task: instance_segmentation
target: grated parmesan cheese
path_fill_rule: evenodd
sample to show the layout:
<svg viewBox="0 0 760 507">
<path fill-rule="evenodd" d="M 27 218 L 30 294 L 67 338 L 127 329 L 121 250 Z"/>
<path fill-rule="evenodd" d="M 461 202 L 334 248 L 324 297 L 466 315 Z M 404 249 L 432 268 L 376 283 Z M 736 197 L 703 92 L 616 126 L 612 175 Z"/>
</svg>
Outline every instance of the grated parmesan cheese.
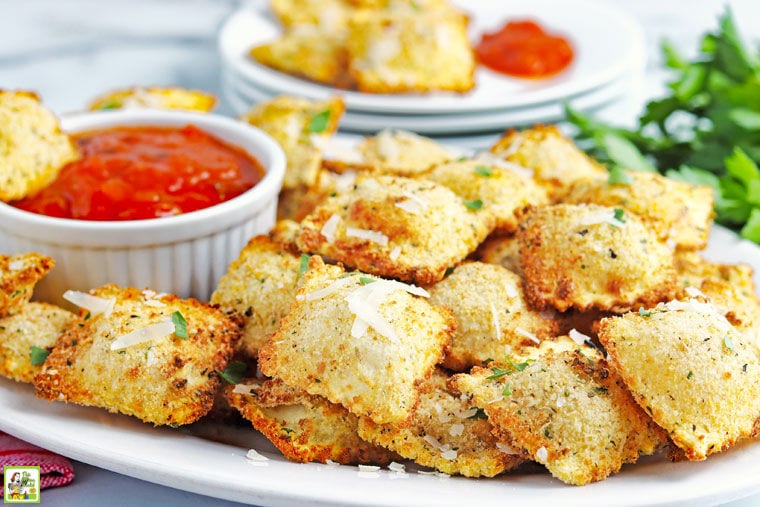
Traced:
<svg viewBox="0 0 760 507">
<path fill-rule="evenodd" d="M 336 214 L 332 214 L 328 220 L 324 224 L 320 232 L 326 238 L 329 243 L 333 243 L 335 238 L 335 234 L 338 226 L 341 220 L 340 216 Z"/>
<path fill-rule="evenodd" d="M 449 434 L 454 437 L 461 436 L 463 433 L 465 428 L 464 424 L 458 423 L 451 425 L 449 429 Z"/>
<path fill-rule="evenodd" d="M 543 446 L 541 446 L 536 452 L 536 460 L 540 463 L 546 463 L 547 459 L 548 459 L 548 453 L 547 449 Z"/>
<path fill-rule="evenodd" d="M 151 348 L 150 347 L 146 353 L 146 366 L 149 367 L 154 365 L 158 362 L 157 358 L 155 354 Z"/>
<path fill-rule="evenodd" d="M 250 395 L 252 391 L 258 389 L 258 384 L 244 384 L 240 383 L 235 385 L 232 391 L 233 393 Z"/>
<path fill-rule="evenodd" d="M 400 474 L 404 474 L 406 473 L 404 464 L 395 462 L 396 461 L 392 461 L 388 466 L 388 469 L 396 473 Z"/>
<path fill-rule="evenodd" d="M 119 337 L 110 343 L 110 350 L 118 350 L 173 334 L 175 331 L 175 324 L 169 319 L 140 328 Z"/>
<path fill-rule="evenodd" d="M 579 345 L 583 345 L 587 341 L 591 341 L 590 337 L 580 332 L 574 328 L 569 331 L 568 335 L 575 343 Z"/>
<path fill-rule="evenodd" d="M 496 446 L 498 450 L 504 454 L 511 455 L 515 455 L 519 454 L 518 452 L 514 450 L 511 446 L 498 442 L 496 442 Z"/>
<path fill-rule="evenodd" d="M 622 228 L 626 226 L 624 222 L 615 218 L 614 213 L 606 210 L 600 210 L 591 213 L 582 218 L 579 223 L 581 225 L 594 225 L 603 223 L 607 223 L 616 227 Z"/>
<path fill-rule="evenodd" d="M 527 338 L 537 344 L 540 344 L 540 340 L 537 338 L 535 334 L 528 331 L 522 328 L 517 327 L 515 330 L 516 333 Z"/>
<path fill-rule="evenodd" d="M 441 454 L 442 458 L 446 459 L 447 460 L 452 461 L 456 459 L 458 454 L 456 450 L 450 449 L 451 450 L 442 451 Z"/>
<path fill-rule="evenodd" d="M 511 284 L 505 283 L 503 286 L 504 292 L 507 297 L 511 299 L 515 298 L 519 296 L 519 292 L 515 286 Z"/>
<path fill-rule="evenodd" d="M 341 464 L 330 459 L 328 459 L 325 461 L 325 465 L 336 467 L 341 466 Z"/>
<path fill-rule="evenodd" d="M 442 472 L 436 471 L 422 471 L 422 470 L 417 472 L 418 474 L 423 475 L 433 476 L 437 477 L 441 479 L 446 479 L 450 478 L 450 475 Z"/>
<path fill-rule="evenodd" d="M 709 299 L 701 290 L 696 287 L 692 286 L 685 287 L 685 291 L 690 297 L 694 298 L 698 296 L 702 297 L 706 299 Z"/>
<path fill-rule="evenodd" d="M 397 260 L 400 255 L 402 250 L 400 246 L 395 246 L 391 251 L 389 255 L 390 260 L 395 261 Z"/>
<path fill-rule="evenodd" d="M 422 198 L 410 192 L 403 192 L 401 195 L 407 199 L 400 202 L 396 202 L 395 206 L 411 214 L 419 214 L 429 206 L 429 202 Z"/>
<path fill-rule="evenodd" d="M 349 190 L 354 186 L 356 179 L 356 171 L 346 171 L 345 173 L 338 175 L 335 179 L 336 183 L 335 184 L 336 190 L 339 192 L 345 192 Z"/>
<path fill-rule="evenodd" d="M 468 419 L 475 416 L 478 412 L 477 407 L 473 407 L 459 414 L 456 416 L 460 419 Z"/>
<path fill-rule="evenodd" d="M 366 465 L 360 464 L 359 463 L 358 468 L 360 472 L 376 472 L 380 470 L 380 466 L 370 465 Z"/>
<path fill-rule="evenodd" d="M 336 280 L 326 287 L 312 291 L 304 295 L 297 295 L 296 299 L 300 300 L 311 301 L 324 298 L 337 291 L 341 288 L 351 283 L 352 283 L 352 277 L 344 277 Z"/>
<path fill-rule="evenodd" d="M 15 260 L 8 263 L 8 269 L 12 271 L 18 271 L 23 269 L 24 267 L 24 261 L 22 260 Z"/>
<path fill-rule="evenodd" d="M 501 337 L 501 330 L 500 323 L 497 311 L 493 302 L 491 301 L 489 302 L 494 332 L 494 339 L 498 342 Z"/>
<path fill-rule="evenodd" d="M 88 310 L 92 316 L 98 315 L 102 313 L 107 316 L 110 315 L 114 308 L 116 302 L 116 298 L 102 298 L 83 292 L 71 290 L 66 290 L 63 295 L 64 299 L 81 308 Z"/>
<path fill-rule="evenodd" d="M 370 230 L 351 227 L 347 227 L 345 235 L 348 237 L 354 237 L 371 241 L 380 245 L 384 246 L 388 244 L 388 238 L 386 235 L 376 231 Z"/>
</svg>

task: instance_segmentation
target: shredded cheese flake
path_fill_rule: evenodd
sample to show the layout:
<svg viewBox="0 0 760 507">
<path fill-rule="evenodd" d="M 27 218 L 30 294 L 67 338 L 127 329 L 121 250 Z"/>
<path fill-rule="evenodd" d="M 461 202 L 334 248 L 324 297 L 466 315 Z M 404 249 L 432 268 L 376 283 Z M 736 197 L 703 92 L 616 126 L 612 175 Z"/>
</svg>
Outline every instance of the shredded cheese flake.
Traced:
<svg viewBox="0 0 760 507">
<path fill-rule="evenodd" d="M 406 198 L 406 200 L 395 203 L 395 206 L 411 214 L 419 214 L 429 206 L 429 202 L 426 200 L 410 192 L 403 192 L 401 195 Z"/>
<path fill-rule="evenodd" d="M 395 246 L 391 251 L 389 255 L 390 260 L 395 261 L 399 258 L 400 255 L 402 250 L 400 246 Z"/>
<path fill-rule="evenodd" d="M 150 367 L 151 366 L 155 365 L 158 361 L 156 356 L 152 349 L 149 349 L 146 354 L 146 366 Z"/>
<path fill-rule="evenodd" d="M 507 283 L 506 282 L 503 286 L 504 292 L 507 297 L 511 299 L 515 298 L 519 296 L 519 293 L 517 289 L 514 285 Z"/>
<path fill-rule="evenodd" d="M 540 344 L 540 340 L 537 338 L 535 334 L 528 331 L 522 328 L 517 327 L 515 330 L 516 333 L 527 338 L 537 344 Z"/>
<path fill-rule="evenodd" d="M 345 192 L 349 190 L 354 186 L 356 179 L 356 171 L 346 171 L 345 173 L 338 175 L 335 179 L 335 187 L 338 192 Z"/>
<path fill-rule="evenodd" d="M 232 391 L 233 393 L 250 395 L 252 390 L 256 390 L 258 388 L 258 384 L 244 384 L 240 383 L 235 385 Z"/>
<path fill-rule="evenodd" d="M 494 339 L 498 342 L 501 338 L 501 328 L 497 310 L 493 302 L 491 301 L 489 302 L 494 332 Z"/>
<path fill-rule="evenodd" d="M 348 284 L 352 283 L 351 277 L 344 277 L 336 280 L 329 285 L 323 288 L 315 290 L 304 295 L 299 294 L 295 298 L 299 300 L 311 301 L 321 299 L 326 297 L 337 291 Z"/>
<path fill-rule="evenodd" d="M 92 317 L 93 316 L 101 314 L 110 315 L 114 308 L 116 302 L 116 298 L 103 298 L 79 291 L 66 290 L 63 295 L 64 299 L 79 307 L 89 311 Z"/>
<path fill-rule="evenodd" d="M 147 299 L 144 304 L 147 306 L 154 307 L 166 307 L 167 305 L 161 301 L 157 299 Z"/>
<path fill-rule="evenodd" d="M 338 226 L 341 220 L 340 216 L 336 214 L 332 214 L 328 220 L 324 224 L 321 230 L 321 234 L 327 239 L 328 243 L 333 243 L 335 239 L 335 235 Z"/>
<path fill-rule="evenodd" d="M 473 407 L 463 412 L 459 413 L 457 417 L 461 419 L 467 419 L 475 416 L 478 412 L 477 407 Z"/>
<path fill-rule="evenodd" d="M 380 470 L 380 466 L 370 465 L 366 465 L 360 464 L 359 463 L 358 468 L 360 472 L 376 472 Z"/>
<path fill-rule="evenodd" d="M 24 261 L 22 260 L 15 260 L 8 263 L 8 269 L 12 271 L 18 271 L 23 269 L 24 267 Z"/>
<path fill-rule="evenodd" d="M 329 466 L 336 467 L 341 466 L 341 464 L 330 459 L 325 460 L 325 464 Z"/>
<path fill-rule="evenodd" d="M 581 219 L 579 223 L 581 225 L 594 225 L 603 223 L 607 223 L 616 227 L 622 228 L 625 227 L 625 222 L 621 221 L 614 217 L 614 211 L 600 210 L 589 214 Z"/>
<path fill-rule="evenodd" d="M 575 343 L 579 345 L 583 345 L 586 341 L 590 341 L 590 337 L 580 332 L 574 328 L 569 331 L 568 335 Z"/>
<path fill-rule="evenodd" d="M 498 450 L 504 454 L 511 455 L 517 455 L 518 453 L 510 446 L 509 445 L 498 442 L 495 444 Z"/>
<path fill-rule="evenodd" d="M 392 461 L 388 466 L 388 469 L 396 473 L 402 474 L 406 473 L 404 464 L 395 462 L 396 461 Z"/>
<path fill-rule="evenodd" d="M 246 454 L 246 458 L 247 460 L 260 462 L 269 461 L 269 458 L 261 454 L 257 451 L 254 449 L 249 449 Z"/>
<path fill-rule="evenodd" d="M 454 437 L 461 436 L 463 433 L 465 428 L 464 424 L 458 423 L 451 425 L 449 429 L 449 434 Z"/>
<path fill-rule="evenodd" d="M 436 471 L 423 471 L 421 470 L 417 472 L 418 474 L 423 475 L 435 476 L 442 479 L 446 479 L 450 478 L 450 475 L 442 472 Z"/>
<path fill-rule="evenodd" d="M 689 287 L 686 287 L 685 291 L 689 296 L 693 298 L 699 296 L 704 298 L 707 299 L 707 297 L 701 290 L 696 287 L 692 286 L 687 286 Z"/>
<path fill-rule="evenodd" d="M 119 337 L 110 343 L 110 350 L 118 350 L 170 335 L 175 332 L 175 324 L 169 319 L 140 328 Z"/>
<path fill-rule="evenodd" d="M 384 246 L 388 244 L 388 237 L 384 234 L 376 231 L 370 230 L 351 227 L 346 227 L 346 237 L 355 237 L 360 239 L 364 239 L 378 244 Z"/>
<path fill-rule="evenodd" d="M 541 446 L 536 452 L 536 460 L 541 463 L 546 463 L 546 462 L 548 458 L 548 453 L 547 449 L 543 446 Z"/>
</svg>

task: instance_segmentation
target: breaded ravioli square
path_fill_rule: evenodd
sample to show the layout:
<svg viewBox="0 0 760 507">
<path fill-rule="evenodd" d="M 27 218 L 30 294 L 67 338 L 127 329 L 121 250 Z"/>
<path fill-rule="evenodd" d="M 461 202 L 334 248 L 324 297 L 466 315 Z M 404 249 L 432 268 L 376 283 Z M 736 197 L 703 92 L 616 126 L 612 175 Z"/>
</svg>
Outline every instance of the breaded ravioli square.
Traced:
<svg viewBox="0 0 760 507">
<path fill-rule="evenodd" d="M 522 268 L 520 260 L 519 246 L 519 242 L 516 235 L 504 236 L 494 234 L 486 239 L 472 256 L 473 259 L 486 263 L 499 265 L 521 276 L 522 276 Z"/>
<path fill-rule="evenodd" d="M 348 71 L 348 55 L 345 45 L 345 35 L 343 31 L 326 31 L 317 25 L 299 25 L 288 29 L 276 39 L 252 48 L 249 53 L 253 59 L 266 66 L 286 73 L 339 88 L 352 88 L 354 83 Z"/>
<path fill-rule="evenodd" d="M 78 150 L 67 134 L 61 131 L 58 120 L 54 114 L 42 106 L 38 97 L 34 92 L 4 90 L 0 88 L 0 201 L 9 202 L 33 195 L 54 180 L 63 166 L 79 157 Z"/>
<path fill-rule="evenodd" d="M 466 15 L 451 8 L 434 8 L 421 10 L 361 10 L 350 19 L 347 44 L 349 55 L 349 70 L 361 92 L 382 93 L 427 92 L 435 90 L 465 92 L 474 87 L 475 58 L 467 37 L 468 19 Z"/>
<path fill-rule="evenodd" d="M 37 253 L 27 253 L 15 255 L 0 255 L 0 317 L 18 312 L 32 297 L 35 285 L 56 265 L 51 257 Z"/>
<path fill-rule="evenodd" d="M 438 369 L 420 387 L 420 402 L 407 426 L 379 425 L 366 418 L 361 418 L 359 422 L 359 435 L 364 439 L 386 447 L 402 456 L 424 466 L 434 468 L 446 474 L 457 474 L 469 477 L 491 477 L 512 469 L 524 461 L 509 449 L 499 445 L 491 434 L 491 425 L 478 409 L 470 405 L 469 400 L 451 392 L 447 386 L 448 376 L 443 370 Z"/>
<path fill-rule="evenodd" d="M 592 308 L 620 312 L 639 305 L 652 305 L 671 298 L 675 292 L 676 274 L 673 265 L 673 252 L 636 216 L 621 209 L 592 205 L 559 204 L 532 210 L 521 223 L 517 234 L 520 245 L 520 258 L 525 279 L 525 291 L 529 301 L 539 309 L 550 307 L 563 311 L 572 307 L 583 312 Z"/>
<path fill-rule="evenodd" d="M 347 28 L 348 19 L 354 10 L 346 0 L 270 0 L 269 5 L 272 12 L 284 27 L 304 25 L 316 25 L 325 33 L 340 31 Z"/>
<path fill-rule="evenodd" d="M 532 171 L 536 180 L 547 187 L 551 198 L 558 199 L 564 196 L 573 182 L 584 178 L 607 177 L 607 171 L 604 166 L 593 160 L 558 130 L 556 126 L 543 126 L 539 125 L 522 131 L 510 130 L 491 147 L 492 154 Z"/>
<path fill-rule="evenodd" d="M 242 119 L 255 126 L 260 128 L 273 137 L 282 147 L 287 159 L 287 164 L 283 188 L 289 189 L 313 185 L 317 180 L 317 176 L 321 166 L 321 151 L 318 146 L 319 140 L 326 139 L 337 130 L 339 120 L 345 108 L 343 101 L 338 97 L 323 101 L 313 101 L 286 96 L 279 96 L 271 100 L 257 105 L 244 115 Z"/>
<path fill-rule="evenodd" d="M 103 110 L 129 108 L 144 108 L 173 109 L 203 112 L 210 112 L 216 104 L 216 98 L 212 95 L 202 91 L 175 87 L 146 87 L 136 86 L 134 87 L 110 91 L 92 100 L 88 106 L 89 110 Z"/>
<path fill-rule="evenodd" d="M 243 334 L 235 349 L 250 358 L 255 358 L 271 333 L 275 331 L 281 318 L 287 313 L 290 305 L 295 299 L 296 290 L 299 279 L 300 258 L 290 253 L 284 251 L 267 236 L 256 236 L 249 241 L 221 279 L 211 297 L 211 303 L 217 305 L 226 312 L 236 311 L 243 319 Z"/>
<path fill-rule="evenodd" d="M 51 351 L 59 336 L 76 318 L 74 314 L 56 306 L 44 303 L 33 302 L 22 305 L 17 313 L 0 319 L 0 375 L 22 382 L 31 383 L 35 375 L 39 370 L 46 353 Z M 32 347 L 39 349 L 33 354 Z"/>
<path fill-rule="evenodd" d="M 314 461 L 324 463 L 331 461 L 345 465 L 364 464 L 384 465 L 392 461 L 396 455 L 382 447 L 364 441 L 357 434 L 358 418 L 340 405 L 332 403 L 319 396 L 312 395 L 289 386 L 278 379 L 260 380 L 248 379 L 238 385 L 226 387 L 226 394 L 229 401 L 248 421 L 280 450 L 287 459 L 303 463 Z"/>
<path fill-rule="evenodd" d="M 428 377 L 448 346 L 454 323 L 449 313 L 430 304 L 424 298 L 426 292 L 419 288 L 358 273 L 346 273 L 339 266 L 325 265 L 319 257 L 313 256 L 310 260 L 294 304 L 266 345 L 259 352 L 259 367 L 265 375 L 282 379 L 287 384 L 344 406 L 354 414 L 367 417 L 378 423 L 402 424 L 410 417 L 418 401 L 417 384 Z"/>
<path fill-rule="evenodd" d="M 670 179 L 657 173 L 631 170 L 623 172 L 628 178 L 628 182 L 609 183 L 609 178 L 601 177 L 576 181 L 563 201 L 576 204 L 589 203 L 623 208 L 637 215 L 653 229 L 658 237 L 678 249 L 697 250 L 705 248 L 712 222 L 714 198 L 712 189 L 704 185 L 695 185 Z"/>
<path fill-rule="evenodd" d="M 664 434 L 634 401 L 623 382 L 598 354 L 585 355 L 579 351 L 546 352 L 534 361 L 494 363 L 488 368 L 475 367 L 470 374 L 460 374 L 453 377 L 452 383 L 458 390 L 471 396 L 474 404 L 484 409 L 500 441 L 526 453 L 532 459 L 546 466 L 553 476 L 569 484 L 580 485 L 601 480 L 618 471 L 624 463 L 634 463 L 640 455 L 652 454 L 666 442 Z"/>
<path fill-rule="evenodd" d="M 760 360 L 756 348 L 726 320 L 712 304 L 691 301 L 673 301 L 649 310 L 601 320 L 599 339 L 607 350 L 611 361 L 620 373 L 639 404 L 669 433 L 671 439 L 689 460 L 700 460 L 729 447 L 740 439 L 758 435 L 760 428 Z"/>
<path fill-rule="evenodd" d="M 435 166 L 432 170 L 425 174 L 424 178 L 437 182 L 449 188 L 466 201 L 474 203 L 481 202 L 483 210 L 493 215 L 495 219 L 495 232 L 501 234 L 509 234 L 516 231 L 518 224 L 516 213 L 530 206 L 538 207 L 549 203 L 546 190 L 529 177 L 478 159 L 468 159 L 450 162 Z"/>
<path fill-rule="evenodd" d="M 79 300 L 101 312 L 81 310 L 84 321 L 73 323 L 61 336 L 34 381 L 37 396 L 52 401 L 57 400 L 105 408 L 111 412 L 126 414 L 156 425 L 184 425 L 196 421 L 211 409 L 219 381 L 217 372 L 224 371 L 240 333 L 239 323 L 215 308 L 192 299 L 180 299 L 172 295 L 159 295 L 152 291 L 107 285 L 85 293 L 77 293 Z"/>
<path fill-rule="evenodd" d="M 433 283 L 443 278 L 446 269 L 460 262 L 484 240 L 493 226 L 493 216 L 481 210 L 469 208 L 463 200 L 446 187 L 429 181 L 387 176 L 358 178 L 352 190 L 329 197 L 302 221 L 297 243 L 301 251 L 320 254 L 369 273 L 424 284 Z"/>
<path fill-rule="evenodd" d="M 418 176 L 428 171 L 432 166 L 452 160 L 455 156 L 450 149 L 427 137 L 401 130 L 384 129 L 375 135 L 367 137 L 357 145 L 356 150 L 361 156 L 363 161 L 359 168 L 379 174 L 385 174 L 411 177 Z"/>
<path fill-rule="evenodd" d="M 430 303 L 450 309 L 458 323 L 452 339 L 452 347 L 443 362 L 444 366 L 455 371 L 464 371 L 489 359 L 500 358 L 510 355 L 523 346 L 534 345 L 541 339 L 556 336 L 560 322 L 553 316 L 533 311 L 528 305 L 523 293 L 520 277 L 501 266 L 476 262 L 465 262 L 454 269 L 452 273 L 430 288 Z"/>
</svg>

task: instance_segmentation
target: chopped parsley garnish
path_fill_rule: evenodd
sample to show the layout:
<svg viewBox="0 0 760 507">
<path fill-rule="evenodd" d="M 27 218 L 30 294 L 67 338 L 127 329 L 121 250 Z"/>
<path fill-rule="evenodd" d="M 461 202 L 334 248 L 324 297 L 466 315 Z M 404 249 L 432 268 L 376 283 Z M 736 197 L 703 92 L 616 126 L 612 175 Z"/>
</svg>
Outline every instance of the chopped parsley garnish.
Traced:
<svg viewBox="0 0 760 507">
<path fill-rule="evenodd" d="M 240 382 L 243 377 L 243 373 L 247 370 L 247 365 L 240 361 L 232 360 L 227 366 L 223 372 L 217 372 L 221 378 L 225 380 L 229 384 L 236 384 Z"/>
<path fill-rule="evenodd" d="M 174 335 L 178 337 L 185 339 L 189 338 L 187 327 L 187 322 L 184 317 L 179 311 L 172 312 L 172 321 L 175 327 Z"/>
<path fill-rule="evenodd" d="M 461 156 L 456 159 L 456 162 L 463 162 L 468 160 L 470 159 L 466 156 Z"/>
<path fill-rule="evenodd" d="M 505 396 L 511 396 L 512 394 L 511 388 L 510 388 L 509 384 L 505 384 L 505 386 L 502 392 L 502 395 Z"/>
<path fill-rule="evenodd" d="M 620 208 L 615 208 L 614 211 L 614 219 L 623 223 L 625 223 L 626 222 L 625 217 L 625 213 L 624 209 Z"/>
<path fill-rule="evenodd" d="M 471 210 L 477 210 L 481 209 L 483 205 L 483 201 L 479 199 L 475 199 L 477 200 L 464 200 L 463 202 L 466 207 Z"/>
<path fill-rule="evenodd" d="M 647 317 L 652 315 L 652 312 L 647 310 L 640 306 L 638 314 L 643 317 Z"/>
<path fill-rule="evenodd" d="M 535 361 L 531 359 L 527 359 L 527 360 L 521 363 L 515 363 L 509 358 L 507 358 L 507 360 L 515 371 L 522 371 L 528 366 Z"/>
<path fill-rule="evenodd" d="M 376 279 L 368 277 L 361 276 L 359 279 L 361 285 L 366 285 L 372 283 L 376 281 Z"/>
<path fill-rule="evenodd" d="M 609 170 L 609 175 L 608 184 L 620 184 L 629 185 L 633 183 L 633 179 L 625 170 L 618 166 L 614 166 Z"/>
<path fill-rule="evenodd" d="M 595 393 L 600 394 L 606 394 L 608 391 L 608 389 L 604 387 L 594 387 L 593 389 Z"/>
<path fill-rule="evenodd" d="M 101 110 L 105 110 L 118 109 L 121 107 L 121 103 L 117 101 L 109 101 L 102 105 L 99 109 Z"/>
<path fill-rule="evenodd" d="M 693 372 L 690 370 L 687 374 L 686 378 L 689 379 L 691 379 L 693 376 Z"/>
<path fill-rule="evenodd" d="M 314 133 L 322 133 L 327 130 L 329 123 L 331 113 L 330 109 L 326 109 L 314 115 L 311 120 L 309 126 L 309 132 Z"/>
<path fill-rule="evenodd" d="M 509 369 L 501 368 L 497 366 L 492 366 L 491 369 L 493 373 L 485 378 L 489 379 L 497 379 L 506 375 L 522 371 L 535 361 L 530 359 L 529 359 L 524 362 L 518 363 L 513 362 L 510 358 L 507 358 L 507 362 L 509 363 Z"/>
<path fill-rule="evenodd" d="M 467 418 L 469 419 L 487 419 L 488 417 L 484 410 L 485 409 L 483 409 L 479 407 L 472 407 L 475 408 L 475 413 L 472 415 Z"/>
<path fill-rule="evenodd" d="M 731 339 L 728 335 L 724 335 L 724 344 L 726 348 L 735 353 L 737 353 L 737 352 Z"/>
<path fill-rule="evenodd" d="M 475 168 L 474 172 L 480 176 L 487 178 L 491 177 L 493 174 L 493 168 L 488 166 L 484 166 L 480 165 Z"/>
<path fill-rule="evenodd" d="M 88 311 L 84 318 L 85 321 L 90 319 L 91 317 L 91 313 L 92 312 Z"/>
<path fill-rule="evenodd" d="M 455 268 L 455 266 L 450 266 L 452 267 L 449 267 L 445 270 L 444 275 L 445 277 L 448 276 L 454 272 Z"/>
<path fill-rule="evenodd" d="M 30 351 L 31 364 L 34 366 L 38 366 L 43 364 L 49 355 L 51 353 L 47 350 L 36 346 L 31 346 Z"/>
<path fill-rule="evenodd" d="M 492 366 L 491 369 L 493 373 L 487 377 L 486 378 L 490 380 L 493 379 L 497 379 L 509 374 L 513 372 L 510 370 L 503 369 L 496 366 Z"/>
<path fill-rule="evenodd" d="M 305 273 L 308 268 L 309 256 L 308 254 L 302 253 L 300 259 L 299 272 L 298 277 L 299 275 L 299 278 Z"/>
</svg>

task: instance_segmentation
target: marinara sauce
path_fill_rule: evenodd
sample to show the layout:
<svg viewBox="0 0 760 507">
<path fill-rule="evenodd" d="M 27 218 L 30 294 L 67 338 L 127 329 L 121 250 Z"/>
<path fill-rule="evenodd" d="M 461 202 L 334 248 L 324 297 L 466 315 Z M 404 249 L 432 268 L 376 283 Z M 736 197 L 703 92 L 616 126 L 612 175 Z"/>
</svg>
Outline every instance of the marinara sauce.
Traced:
<svg viewBox="0 0 760 507">
<path fill-rule="evenodd" d="M 254 186 L 264 175 L 264 170 L 260 163 L 238 148 L 226 144 L 196 127 L 191 125 L 182 128 L 162 127 L 120 127 L 80 134 L 74 137 L 83 157 L 63 167 L 57 179 L 36 195 L 13 203 L 18 208 L 46 216 L 87 220 L 138 220 L 171 216 L 206 208 L 233 198 Z"/>
<path fill-rule="evenodd" d="M 484 34 L 475 49 L 477 59 L 484 65 L 498 72 L 523 78 L 545 78 L 558 73 L 570 65 L 574 56 L 573 49 L 569 41 L 560 36 L 547 33 L 540 25 L 533 21 L 526 20 L 509 22 L 496 32 Z"/>
</svg>

